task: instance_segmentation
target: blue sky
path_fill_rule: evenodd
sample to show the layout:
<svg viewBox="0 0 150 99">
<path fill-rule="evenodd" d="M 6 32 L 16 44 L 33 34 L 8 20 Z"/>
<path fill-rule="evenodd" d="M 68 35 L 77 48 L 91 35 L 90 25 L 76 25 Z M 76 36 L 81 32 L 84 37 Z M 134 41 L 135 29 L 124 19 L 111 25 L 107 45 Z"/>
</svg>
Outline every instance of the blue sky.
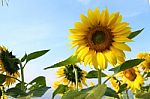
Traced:
<svg viewBox="0 0 150 99">
<path fill-rule="evenodd" d="M 150 41 L 149 36 L 150 38 L 149 30 L 150 32 L 150 8 L 148 0 L 9 0 L 9 6 L 0 6 L 0 45 L 4 45 L 8 47 L 9 50 L 14 51 L 12 52 L 18 56 L 16 57 L 22 57 L 26 51 L 28 53 L 35 51 L 43 49 L 52 49 L 49 53 L 42 57 L 38 59 L 31 61 L 27 66 L 25 72 L 26 76 L 26 80 L 29 81 L 38 76 L 43 74 L 47 79 L 47 83 L 50 87 L 55 77 L 55 69 L 49 70 L 44 71 L 43 68 L 51 65 L 70 56 L 74 51 L 69 49 L 70 45 L 68 45 L 69 40 L 67 37 L 69 33 L 68 30 L 73 27 L 74 22 L 79 21 L 79 17 L 81 13 L 86 14 L 88 8 L 92 8 L 99 7 L 102 11 L 107 6 L 110 12 L 117 11 L 121 12 L 124 17 L 124 21 L 129 22 L 131 26 L 133 31 L 138 29 L 145 28 L 143 32 L 139 36 L 134 39 L 134 42 L 128 44 L 132 47 L 132 52 L 127 52 L 127 59 L 134 58 L 138 52 L 150 51 L 149 43 Z M 85 68 L 88 69 L 90 68 Z"/>
</svg>

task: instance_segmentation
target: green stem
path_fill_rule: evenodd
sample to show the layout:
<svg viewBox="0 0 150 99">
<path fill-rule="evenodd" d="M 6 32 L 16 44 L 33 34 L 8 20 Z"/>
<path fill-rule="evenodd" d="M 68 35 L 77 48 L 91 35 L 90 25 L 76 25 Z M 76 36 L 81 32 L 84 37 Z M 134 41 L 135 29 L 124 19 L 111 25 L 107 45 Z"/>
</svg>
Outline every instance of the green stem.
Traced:
<svg viewBox="0 0 150 99">
<path fill-rule="evenodd" d="M 126 90 L 127 99 L 130 99 L 128 94 L 128 90 Z"/>
<path fill-rule="evenodd" d="M 76 68 L 74 67 L 75 76 L 76 86 L 77 91 L 78 89 L 78 73 Z"/>
<path fill-rule="evenodd" d="M 113 77 L 114 77 L 115 74 L 113 74 L 113 75 L 106 79 L 103 83 L 104 84 L 110 79 Z"/>
<path fill-rule="evenodd" d="M 102 74 L 100 69 L 98 69 L 98 84 L 101 84 L 101 80 Z"/>
<path fill-rule="evenodd" d="M 25 91 L 24 84 L 25 84 L 24 79 L 24 72 L 23 67 L 21 61 L 20 63 L 21 75 L 21 81 L 22 79 L 21 88 L 24 92 Z"/>
</svg>

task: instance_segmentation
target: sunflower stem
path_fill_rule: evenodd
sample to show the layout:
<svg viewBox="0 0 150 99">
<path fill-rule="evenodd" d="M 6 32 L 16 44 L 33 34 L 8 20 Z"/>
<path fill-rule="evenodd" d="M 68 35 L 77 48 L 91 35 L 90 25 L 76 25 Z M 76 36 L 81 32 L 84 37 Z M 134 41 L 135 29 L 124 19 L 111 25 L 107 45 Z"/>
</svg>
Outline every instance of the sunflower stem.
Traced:
<svg viewBox="0 0 150 99">
<path fill-rule="evenodd" d="M 76 68 L 74 67 L 75 76 L 76 86 L 77 91 L 78 89 L 78 73 Z"/>
<path fill-rule="evenodd" d="M 23 66 L 20 60 L 20 64 L 21 74 L 21 80 L 22 78 L 21 88 L 24 92 L 25 91 L 24 86 L 25 82 L 24 81 L 24 71 Z"/>
<path fill-rule="evenodd" d="M 101 80 L 102 74 L 100 69 L 98 69 L 98 84 L 100 85 L 101 84 Z"/>
</svg>

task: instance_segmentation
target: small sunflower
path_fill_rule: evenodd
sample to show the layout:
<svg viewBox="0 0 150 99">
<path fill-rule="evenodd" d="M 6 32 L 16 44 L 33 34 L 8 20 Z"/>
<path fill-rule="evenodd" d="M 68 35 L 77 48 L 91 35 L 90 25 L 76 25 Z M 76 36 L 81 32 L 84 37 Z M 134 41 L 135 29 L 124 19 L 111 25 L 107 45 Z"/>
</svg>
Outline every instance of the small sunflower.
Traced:
<svg viewBox="0 0 150 99">
<path fill-rule="evenodd" d="M 119 81 L 114 77 L 110 79 L 111 84 L 116 92 L 118 92 L 120 88 L 121 84 L 120 81 Z"/>
<path fill-rule="evenodd" d="M 122 73 L 120 73 L 122 77 L 123 83 L 127 84 L 127 88 L 130 88 L 132 92 L 135 92 L 136 90 L 140 90 L 141 86 L 144 82 L 144 79 L 136 67 L 135 68 L 131 68 L 121 72 Z"/>
<path fill-rule="evenodd" d="M 96 8 L 93 12 L 90 8 L 88 11 L 87 16 L 81 14 L 80 19 L 81 17 L 81 22 L 76 22 L 74 28 L 70 30 L 71 35 L 68 37 L 74 40 L 70 42 L 73 46 L 71 47 L 77 47 L 75 54 L 80 61 L 84 62 L 85 65 L 90 64 L 90 66 L 93 66 L 97 69 L 103 69 L 107 68 L 107 66 L 108 62 L 112 64 L 113 65 L 117 65 L 115 64 L 124 62 L 125 58 L 125 55 L 123 51 L 131 51 L 130 47 L 126 44 L 124 43 L 129 42 L 133 41 L 130 39 L 128 39 L 128 37 L 131 32 L 131 28 L 130 28 L 128 23 L 126 22 L 122 22 L 122 17 L 118 12 L 110 14 L 107 8 L 101 12 L 100 12 L 98 8 Z"/>
<path fill-rule="evenodd" d="M 20 75 L 18 71 L 19 69 L 18 63 L 13 60 L 15 58 L 14 54 L 13 56 L 11 51 L 10 53 L 4 46 L 0 46 L 0 74 L 3 74 L 7 76 L 5 81 L 5 85 L 7 86 L 11 85 L 16 82 L 16 79 L 13 78 L 18 78 Z"/>
<path fill-rule="evenodd" d="M 144 71 L 146 72 L 150 72 L 150 54 L 148 53 L 139 53 L 137 56 L 137 58 L 141 59 L 145 59 L 145 61 L 144 61 L 140 64 L 138 65 L 141 66 Z"/>
<path fill-rule="evenodd" d="M 82 70 L 76 65 L 66 65 L 68 66 L 64 66 L 60 67 L 56 73 L 58 77 L 60 80 L 54 82 L 53 84 L 53 88 L 57 88 L 60 84 L 67 85 L 69 85 L 67 86 L 71 89 L 75 89 L 76 83 L 75 79 L 75 75 L 74 68 L 77 70 L 78 78 L 78 84 L 80 89 L 82 89 L 82 84 L 86 86 L 87 86 L 86 82 L 86 78 L 85 77 L 87 73 L 87 72 Z"/>
</svg>

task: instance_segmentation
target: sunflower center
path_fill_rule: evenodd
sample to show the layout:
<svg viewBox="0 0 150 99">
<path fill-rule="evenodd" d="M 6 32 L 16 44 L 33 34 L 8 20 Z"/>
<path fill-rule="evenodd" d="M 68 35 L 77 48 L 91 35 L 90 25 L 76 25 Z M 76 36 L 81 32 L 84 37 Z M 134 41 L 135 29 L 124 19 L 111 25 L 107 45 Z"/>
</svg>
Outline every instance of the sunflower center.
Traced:
<svg viewBox="0 0 150 99">
<path fill-rule="evenodd" d="M 130 69 L 128 69 L 123 72 L 124 76 L 131 81 L 134 81 L 135 80 L 137 76 L 134 69 L 132 68 Z"/>
<path fill-rule="evenodd" d="M 74 68 L 78 69 L 77 70 L 78 78 L 78 82 L 81 82 L 83 74 L 82 71 L 78 66 L 74 65 L 70 64 L 72 65 L 67 65 L 64 71 L 65 77 L 70 81 L 76 83 L 75 79 L 75 75 Z"/>
<path fill-rule="evenodd" d="M 92 40 L 95 45 L 98 44 L 100 44 L 104 42 L 105 38 L 105 33 L 104 33 L 101 31 L 96 31 L 92 36 Z"/>
<path fill-rule="evenodd" d="M 86 38 L 87 40 L 88 46 L 91 47 L 89 48 L 98 52 L 102 52 L 106 50 L 110 50 L 109 49 L 112 44 L 113 40 L 113 36 L 111 32 L 111 30 L 106 27 L 103 27 L 99 25 L 95 26 L 91 28 L 89 28 L 88 34 Z"/>
</svg>

